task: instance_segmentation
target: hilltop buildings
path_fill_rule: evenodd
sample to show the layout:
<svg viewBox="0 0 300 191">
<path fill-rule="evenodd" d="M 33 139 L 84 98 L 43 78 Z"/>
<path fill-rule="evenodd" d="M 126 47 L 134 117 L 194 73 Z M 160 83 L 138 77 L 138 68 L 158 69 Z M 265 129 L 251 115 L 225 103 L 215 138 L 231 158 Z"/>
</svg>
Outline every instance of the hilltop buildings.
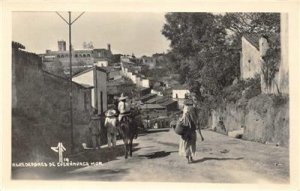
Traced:
<svg viewBox="0 0 300 191">
<path fill-rule="evenodd" d="M 112 62 L 113 55 L 111 50 L 111 46 L 112 45 L 108 44 L 107 49 L 101 48 L 102 49 L 96 48 L 91 47 L 93 46 L 84 46 L 84 48 L 79 50 L 73 50 L 72 53 L 72 68 L 77 69 L 82 69 L 91 67 L 95 64 L 106 67 L 110 63 Z M 45 68 L 50 70 L 56 67 L 59 67 L 57 63 L 61 63 L 62 67 L 66 74 L 70 73 L 69 72 L 69 52 L 66 47 L 66 42 L 64 41 L 58 41 L 58 50 L 52 51 L 54 50 L 46 50 L 45 54 L 40 54 L 41 59 L 42 57 L 43 64 Z"/>
</svg>

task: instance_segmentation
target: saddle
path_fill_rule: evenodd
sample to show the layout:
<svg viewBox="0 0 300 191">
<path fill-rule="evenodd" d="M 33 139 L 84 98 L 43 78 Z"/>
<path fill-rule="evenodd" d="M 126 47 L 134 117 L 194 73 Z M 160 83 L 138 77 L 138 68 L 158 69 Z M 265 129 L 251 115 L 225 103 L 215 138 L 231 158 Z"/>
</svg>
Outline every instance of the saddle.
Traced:
<svg viewBox="0 0 300 191">
<path fill-rule="evenodd" d="M 122 116 L 122 118 L 120 119 L 120 123 L 125 122 L 131 122 L 132 120 L 130 116 L 131 115 L 126 115 Z"/>
</svg>

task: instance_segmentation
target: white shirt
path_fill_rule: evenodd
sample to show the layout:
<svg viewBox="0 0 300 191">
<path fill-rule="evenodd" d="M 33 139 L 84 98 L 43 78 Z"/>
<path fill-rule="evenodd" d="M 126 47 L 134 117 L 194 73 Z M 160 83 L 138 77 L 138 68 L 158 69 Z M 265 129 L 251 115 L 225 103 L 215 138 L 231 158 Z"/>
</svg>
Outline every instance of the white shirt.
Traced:
<svg viewBox="0 0 300 191">
<path fill-rule="evenodd" d="M 122 114 L 128 112 L 130 112 L 130 108 L 131 108 L 130 104 L 126 102 L 120 101 L 118 105 L 118 109 L 121 115 Z"/>
</svg>

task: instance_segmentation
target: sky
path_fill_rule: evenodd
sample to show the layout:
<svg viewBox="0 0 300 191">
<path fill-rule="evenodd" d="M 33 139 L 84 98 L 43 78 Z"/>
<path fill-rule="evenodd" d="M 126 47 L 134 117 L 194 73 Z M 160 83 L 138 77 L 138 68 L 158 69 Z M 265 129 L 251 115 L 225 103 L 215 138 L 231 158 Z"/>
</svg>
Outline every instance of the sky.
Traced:
<svg viewBox="0 0 300 191">
<path fill-rule="evenodd" d="M 93 42 L 94 48 L 106 48 L 109 42 L 113 53 L 130 54 L 134 53 L 137 56 L 147 55 L 149 56 L 155 53 L 167 52 L 170 42 L 160 33 L 165 22 L 164 13 L 144 13 L 102 12 L 85 12 L 72 26 L 72 43 L 74 49 L 82 49 L 83 42 Z M 57 43 L 58 40 L 65 40 L 68 48 L 68 25 L 54 12 L 13 12 L 12 17 L 12 40 L 19 42 L 25 46 L 27 51 L 38 53 L 44 53 L 46 49 L 54 50 L 58 50 Z M 75 11 L 72 15 L 73 20 L 81 13 Z M 68 19 L 68 12 L 59 12 L 67 19 Z"/>
</svg>

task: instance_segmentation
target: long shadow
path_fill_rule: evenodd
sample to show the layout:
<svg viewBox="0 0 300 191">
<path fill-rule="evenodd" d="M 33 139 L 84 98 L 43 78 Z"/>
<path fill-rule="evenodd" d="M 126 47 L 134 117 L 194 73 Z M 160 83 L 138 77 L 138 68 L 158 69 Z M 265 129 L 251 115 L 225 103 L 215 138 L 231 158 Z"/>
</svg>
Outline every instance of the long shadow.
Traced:
<svg viewBox="0 0 300 191">
<path fill-rule="evenodd" d="M 146 157 L 147 159 L 151 159 L 162 158 L 167 156 L 171 154 L 172 153 L 177 152 L 179 151 L 168 151 L 170 152 L 163 151 L 159 151 L 157 152 L 156 152 L 144 155 L 137 155 L 140 157 Z"/>
<path fill-rule="evenodd" d="M 172 143 L 168 142 L 158 141 L 158 143 L 165 145 L 174 147 L 178 147 L 179 144 L 177 143 Z"/>
<path fill-rule="evenodd" d="M 139 133 L 138 136 L 145 136 L 149 134 L 159 133 L 162 132 L 167 132 L 171 130 L 168 128 L 164 128 L 166 129 L 154 129 L 146 130 L 142 132 Z"/>
<path fill-rule="evenodd" d="M 219 161 L 234 160 L 240 160 L 245 159 L 243 157 L 235 158 L 221 158 L 209 157 L 205 157 L 201 159 L 199 159 L 194 161 L 193 163 L 206 162 L 204 161 L 215 160 Z"/>
<path fill-rule="evenodd" d="M 116 147 L 112 148 L 105 147 L 98 150 L 94 150 L 86 151 L 86 152 L 75 157 L 70 157 L 71 161 L 81 162 L 97 162 L 101 161 L 103 163 L 108 162 L 114 160 L 116 160 L 117 157 L 120 157 L 125 155 L 124 145 L 123 144 L 121 145 L 117 145 Z M 133 143 L 133 153 L 141 148 L 137 148 L 138 144 L 139 143 Z"/>
</svg>

